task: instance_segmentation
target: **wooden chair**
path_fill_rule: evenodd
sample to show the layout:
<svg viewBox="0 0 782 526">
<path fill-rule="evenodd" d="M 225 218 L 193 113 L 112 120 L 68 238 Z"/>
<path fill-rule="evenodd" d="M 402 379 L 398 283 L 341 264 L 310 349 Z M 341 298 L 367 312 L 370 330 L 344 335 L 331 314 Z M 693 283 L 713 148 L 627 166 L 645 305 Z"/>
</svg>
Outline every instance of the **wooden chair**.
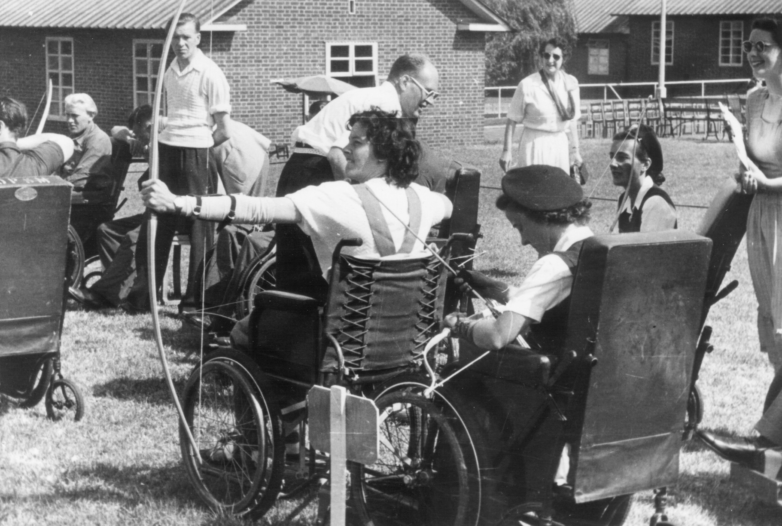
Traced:
<svg viewBox="0 0 782 526">
<path fill-rule="evenodd" d="M 593 124 L 593 137 L 605 136 L 605 117 L 603 109 L 603 101 L 589 102 L 589 118 Z"/>
</svg>

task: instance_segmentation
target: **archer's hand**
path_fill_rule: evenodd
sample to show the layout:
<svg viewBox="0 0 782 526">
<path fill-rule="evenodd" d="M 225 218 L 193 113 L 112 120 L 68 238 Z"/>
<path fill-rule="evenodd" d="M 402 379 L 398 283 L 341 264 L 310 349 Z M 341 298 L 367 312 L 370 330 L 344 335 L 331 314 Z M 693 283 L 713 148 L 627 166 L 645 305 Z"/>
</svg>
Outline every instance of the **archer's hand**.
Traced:
<svg viewBox="0 0 782 526">
<path fill-rule="evenodd" d="M 175 196 L 161 180 L 148 180 L 143 183 L 141 192 L 143 201 L 146 207 L 157 213 L 174 214 L 176 210 L 174 203 Z"/>
<path fill-rule="evenodd" d="M 764 188 L 768 180 L 764 173 L 760 170 L 753 166 L 749 169 L 741 168 L 739 181 L 741 185 L 742 192 L 746 194 L 754 194 L 758 192 L 758 190 Z"/>
<path fill-rule="evenodd" d="M 471 288 L 485 298 L 494 300 L 505 305 L 508 301 L 509 286 L 502 282 L 496 280 L 476 271 L 462 270 L 453 281 L 463 292 L 467 292 Z"/>
<path fill-rule="evenodd" d="M 504 150 L 501 155 L 499 162 L 501 169 L 506 172 L 513 167 L 512 152 Z"/>
</svg>

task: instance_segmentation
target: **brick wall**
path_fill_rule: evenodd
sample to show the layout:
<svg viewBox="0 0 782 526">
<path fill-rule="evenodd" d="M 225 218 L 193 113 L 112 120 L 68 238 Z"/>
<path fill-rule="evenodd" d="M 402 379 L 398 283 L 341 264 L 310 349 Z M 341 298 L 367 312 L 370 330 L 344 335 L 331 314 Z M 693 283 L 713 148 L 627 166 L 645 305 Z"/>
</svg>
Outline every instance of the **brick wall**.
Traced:
<svg viewBox="0 0 782 526">
<path fill-rule="evenodd" d="M 719 66 L 719 57 L 720 21 L 737 20 L 744 20 L 744 41 L 749 38 L 751 24 L 754 17 L 694 17 L 673 16 L 668 18 L 674 25 L 673 64 L 666 67 L 666 81 L 716 79 L 745 78 L 751 77 L 751 69 L 744 56 L 742 66 Z M 637 81 L 656 81 L 658 77 L 658 65 L 651 63 L 652 23 L 658 17 L 631 17 L 627 69 L 628 80 Z M 700 88 L 669 86 L 668 96 L 700 95 Z M 722 94 L 741 88 L 737 85 L 719 85 L 710 89 L 707 94 Z"/>
<path fill-rule="evenodd" d="M 326 0 L 292 4 L 286 0 L 243 0 L 227 14 L 229 22 L 247 24 L 247 32 L 203 34 L 201 46 L 223 69 L 230 83 L 234 116 L 278 142 L 287 142 L 293 129 L 301 122 L 301 97 L 270 84 L 270 79 L 326 73 L 326 42 L 376 42 L 378 50 L 378 75 L 384 78 L 394 59 L 405 52 L 420 51 L 427 53 L 439 69 L 441 98 L 435 108 L 427 108 L 419 126 L 420 136 L 435 146 L 452 147 L 483 142 L 484 34 L 456 31 L 457 20 L 475 17 L 457 0 L 357 0 L 357 14 L 348 15 L 348 0 Z M 98 124 L 105 129 L 124 122 L 132 108 L 132 42 L 134 38 L 164 38 L 164 31 L 115 30 L 22 30 L 4 28 L 0 33 L 0 93 L 15 96 L 27 103 L 31 116 L 45 87 L 44 41 L 46 36 L 66 36 L 75 38 L 76 90 L 89 93 L 99 106 Z M 64 131 L 60 123 L 49 121 L 47 131 Z"/>
</svg>

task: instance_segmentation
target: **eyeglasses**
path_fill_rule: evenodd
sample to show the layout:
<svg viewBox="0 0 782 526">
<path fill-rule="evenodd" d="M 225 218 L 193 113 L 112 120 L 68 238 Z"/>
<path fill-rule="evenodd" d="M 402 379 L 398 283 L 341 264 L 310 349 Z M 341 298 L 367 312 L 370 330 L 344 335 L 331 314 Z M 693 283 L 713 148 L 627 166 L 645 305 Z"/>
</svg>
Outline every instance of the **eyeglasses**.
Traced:
<svg viewBox="0 0 782 526">
<path fill-rule="evenodd" d="M 752 51 L 753 47 L 759 53 L 763 53 L 767 48 L 771 48 L 777 45 L 773 43 L 769 43 L 761 41 L 754 42 L 750 41 L 744 41 L 742 44 L 742 49 L 744 53 L 748 54 Z"/>
<path fill-rule="evenodd" d="M 547 52 L 544 52 L 540 55 L 542 55 L 544 59 L 549 60 L 553 55 L 554 61 L 558 61 L 562 59 L 562 55 L 556 53 L 552 54 Z"/>
<path fill-rule="evenodd" d="M 440 96 L 439 92 L 433 90 L 429 90 L 413 77 L 409 75 L 408 76 L 421 90 L 424 97 L 422 101 L 432 106 L 434 103 Z"/>
</svg>

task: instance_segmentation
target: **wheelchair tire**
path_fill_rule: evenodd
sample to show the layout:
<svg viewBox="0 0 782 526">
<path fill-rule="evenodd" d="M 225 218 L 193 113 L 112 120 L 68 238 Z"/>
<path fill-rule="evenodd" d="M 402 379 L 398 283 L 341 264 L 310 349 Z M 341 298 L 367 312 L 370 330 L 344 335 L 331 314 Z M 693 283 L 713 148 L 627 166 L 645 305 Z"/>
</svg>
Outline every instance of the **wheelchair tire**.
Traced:
<svg viewBox="0 0 782 526">
<path fill-rule="evenodd" d="M 85 288 L 89 288 L 101 279 L 105 271 L 104 267 L 102 265 L 98 256 L 93 256 L 86 259 L 84 266 L 83 276 L 81 283 Z"/>
<path fill-rule="evenodd" d="M 372 465 L 350 464 L 352 499 L 361 525 L 372 526 L 448 524 L 455 526 L 466 526 L 469 501 L 469 476 L 459 440 L 447 417 L 440 412 L 433 403 L 419 395 L 390 391 L 375 400 L 380 416 L 380 450 L 377 461 Z"/>
<path fill-rule="evenodd" d="M 255 377 L 253 367 L 248 367 L 244 358 L 237 358 L 235 350 L 211 355 L 204 364 L 193 371 L 185 386 L 184 407 L 186 421 L 196 439 L 203 464 L 200 464 L 180 423 L 180 445 L 187 473 L 199 497 L 215 511 L 257 518 L 264 514 L 274 503 L 279 492 L 284 464 L 284 447 L 279 409 L 268 397 L 263 376 Z"/>
<path fill-rule="evenodd" d="M 19 406 L 23 408 L 29 408 L 33 407 L 43 400 L 47 393 L 53 376 L 54 367 L 52 357 L 44 360 L 35 376 L 32 389 L 27 397 L 20 401 Z"/>
<path fill-rule="evenodd" d="M 68 229 L 67 256 L 66 261 L 66 287 L 78 288 L 81 283 L 85 262 L 85 253 L 83 243 L 73 226 L 69 224 Z"/>
<path fill-rule="evenodd" d="M 465 525 L 474 526 L 494 523 L 498 517 L 496 507 L 491 505 L 494 495 L 494 487 L 491 477 L 485 477 L 487 468 L 490 464 L 488 442 L 483 428 L 477 420 L 467 399 L 456 390 L 446 385 L 437 389 L 433 394 L 432 401 L 448 420 L 456 434 L 467 466 L 469 482 L 469 502 Z M 374 390 L 373 399 L 392 392 L 410 394 L 421 396 L 430 383 L 425 376 L 418 374 L 405 374 L 387 381 Z"/>
<path fill-rule="evenodd" d="M 261 258 L 250 267 L 247 277 L 241 289 L 241 298 L 237 305 L 237 319 L 241 319 L 249 315 L 254 307 L 254 301 L 255 297 L 259 292 L 276 288 L 276 256 L 273 254 L 268 255 L 264 254 L 265 257 Z"/>
<path fill-rule="evenodd" d="M 45 405 L 48 418 L 58 421 L 71 414 L 74 421 L 80 421 L 84 414 L 85 406 L 82 395 L 74 383 L 64 378 L 54 379 L 46 393 Z"/>
<path fill-rule="evenodd" d="M 688 398 L 685 425 L 684 439 L 689 440 L 692 438 L 703 418 L 704 410 L 704 399 L 697 385 L 690 391 Z"/>
</svg>

